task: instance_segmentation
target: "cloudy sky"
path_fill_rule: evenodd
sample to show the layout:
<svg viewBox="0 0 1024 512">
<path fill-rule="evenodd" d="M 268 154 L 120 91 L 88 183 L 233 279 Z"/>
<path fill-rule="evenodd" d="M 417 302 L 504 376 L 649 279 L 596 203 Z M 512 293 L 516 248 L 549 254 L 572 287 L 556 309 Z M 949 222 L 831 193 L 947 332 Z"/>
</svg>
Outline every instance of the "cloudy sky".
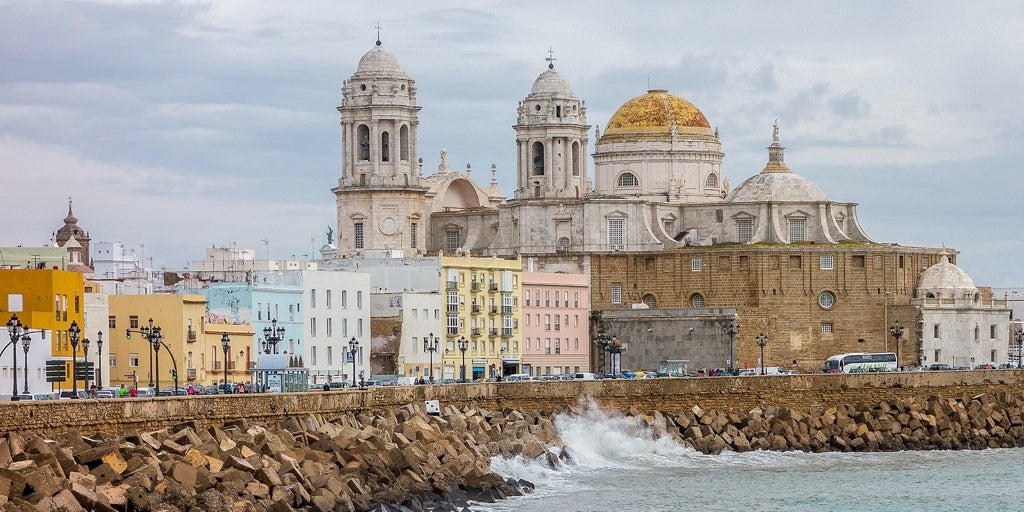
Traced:
<svg viewBox="0 0 1024 512">
<path fill-rule="evenodd" d="M 773 120 L 778 119 L 789 167 L 819 185 L 831 199 L 858 202 L 861 225 L 875 241 L 960 250 L 959 263 L 982 286 L 1024 286 L 1021 239 L 1024 141 L 1024 5 L 1019 2 L 798 2 L 564 1 L 455 2 L 221 1 L 0 1 L 0 192 L 0 245 L 44 245 L 61 225 L 71 195 L 76 216 L 95 241 L 120 241 L 140 251 L 156 268 L 181 269 L 212 246 L 250 248 L 276 259 L 311 257 L 334 221 L 334 187 L 340 174 L 339 88 L 374 42 L 379 22 L 383 43 L 417 82 L 420 116 L 419 146 L 427 171 L 436 169 L 442 146 L 455 170 L 470 162 L 485 182 L 493 162 L 506 196 L 515 184 L 513 125 L 518 101 L 527 96 L 552 47 L 557 67 L 588 106 L 588 122 L 602 128 L 619 105 L 651 88 L 664 88 L 693 102 L 720 131 L 726 156 L 722 171 L 735 186 L 763 168 Z"/>
</svg>

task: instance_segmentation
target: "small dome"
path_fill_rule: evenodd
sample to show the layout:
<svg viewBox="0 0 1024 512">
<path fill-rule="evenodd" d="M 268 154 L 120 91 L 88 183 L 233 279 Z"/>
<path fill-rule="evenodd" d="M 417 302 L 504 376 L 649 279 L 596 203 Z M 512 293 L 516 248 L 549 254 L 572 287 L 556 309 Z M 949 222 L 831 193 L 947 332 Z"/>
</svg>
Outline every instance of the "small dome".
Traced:
<svg viewBox="0 0 1024 512">
<path fill-rule="evenodd" d="M 699 109 L 687 100 L 669 93 L 665 90 L 650 90 L 646 94 L 633 98 L 621 106 L 610 119 L 600 142 L 611 142 L 619 140 L 671 140 L 673 133 L 696 133 L 709 135 L 713 133 L 705 116 Z"/>
<path fill-rule="evenodd" d="M 568 81 L 559 73 L 552 68 L 549 68 L 536 79 L 531 90 L 531 95 L 555 95 L 571 97 L 575 97 Z"/>
<path fill-rule="evenodd" d="M 933 295 L 939 298 L 949 298 L 972 297 L 977 293 L 977 289 L 970 276 L 963 270 L 950 262 L 947 256 L 943 255 L 940 262 L 927 268 L 922 272 L 919 282 L 918 289 L 921 296 Z"/>
<path fill-rule="evenodd" d="M 381 47 L 379 44 L 369 51 L 361 58 L 357 67 L 356 74 L 368 73 L 377 74 L 402 75 L 406 75 L 400 68 L 397 58 L 391 53 Z"/>
<path fill-rule="evenodd" d="M 726 202 L 761 202 L 765 201 L 780 202 L 819 202 L 828 200 L 827 196 L 819 187 L 809 180 L 794 173 L 763 172 L 749 178 L 729 193 L 725 199 Z"/>
</svg>

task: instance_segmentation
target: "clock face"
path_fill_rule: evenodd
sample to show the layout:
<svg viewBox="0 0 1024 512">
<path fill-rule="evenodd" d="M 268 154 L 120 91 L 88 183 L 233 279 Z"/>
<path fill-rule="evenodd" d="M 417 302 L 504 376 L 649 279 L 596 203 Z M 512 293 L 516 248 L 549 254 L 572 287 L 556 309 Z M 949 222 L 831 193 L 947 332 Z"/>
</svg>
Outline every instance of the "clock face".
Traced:
<svg viewBox="0 0 1024 512">
<path fill-rule="evenodd" d="M 394 235 L 398 230 L 398 225 L 396 221 L 393 217 L 386 217 L 380 222 L 379 227 L 380 231 L 385 235 Z"/>
</svg>

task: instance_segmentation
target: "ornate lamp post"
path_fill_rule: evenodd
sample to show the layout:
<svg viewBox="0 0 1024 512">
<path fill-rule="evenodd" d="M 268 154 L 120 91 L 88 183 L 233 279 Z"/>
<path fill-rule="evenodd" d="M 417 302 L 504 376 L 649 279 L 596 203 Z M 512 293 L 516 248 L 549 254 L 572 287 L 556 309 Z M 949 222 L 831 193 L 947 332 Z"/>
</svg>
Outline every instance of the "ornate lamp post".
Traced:
<svg viewBox="0 0 1024 512">
<path fill-rule="evenodd" d="M 895 352 L 897 361 L 897 369 L 901 368 L 900 367 L 899 360 L 899 353 L 900 345 L 899 341 L 902 336 L 904 332 L 904 328 L 897 319 L 892 325 L 889 330 L 890 334 L 894 337 L 896 350 Z"/>
<path fill-rule="evenodd" d="M 735 363 L 736 359 L 735 355 L 736 345 L 736 337 L 739 332 L 739 326 L 735 317 L 724 328 L 725 333 L 730 337 L 730 358 L 728 366 L 728 371 L 730 375 L 735 375 Z"/>
<path fill-rule="evenodd" d="M 465 354 L 468 348 L 468 342 L 463 335 L 458 341 L 458 348 L 462 355 L 461 377 L 460 382 L 466 382 L 466 375 Z"/>
<path fill-rule="evenodd" d="M 230 339 L 228 333 L 223 333 L 221 339 L 221 344 L 224 354 L 224 387 L 225 393 L 229 392 L 228 381 L 228 361 L 230 346 Z"/>
<path fill-rule="evenodd" d="M 435 337 L 432 332 L 426 337 L 424 337 L 424 350 L 429 353 L 429 375 L 430 383 L 434 384 L 434 375 L 432 361 L 433 355 L 438 349 L 439 338 Z"/>
<path fill-rule="evenodd" d="M 262 347 L 265 354 L 277 353 L 277 345 L 283 339 L 285 332 L 285 327 L 277 327 L 277 320 L 276 318 L 271 321 L 272 326 L 266 327 L 263 329 L 264 339 Z"/>
<path fill-rule="evenodd" d="M 154 386 L 154 391 L 159 393 L 159 349 L 162 342 L 162 335 L 160 327 L 152 327 L 151 332 L 147 337 L 151 344 L 154 360 L 154 368 L 153 372 Z M 150 319 L 150 324 L 152 324 L 152 319 Z"/>
<path fill-rule="evenodd" d="M 1018 329 L 1014 335 L 1016 340 L 1018 344 L 1018 363 L 1017 368 L 1020 369 L 1024 366 L 1022 366 L 1022 359 L 1024 359 L 1024 329 Z"/>
<path fill-rule="evenodd" d="M 764 352 L 764 348 L 768 343 L 769 338 L 766 334 L 762 332 L 756 338 L 756 342 L 760 349 L 760 355 L 761 353 L 760 361 L 761 375 L 765 375 Z"/>
<path fill-rule="evenodd" d="M 27 394 L 29 393 L 28 376 L 29 371 L 28 366 L 28 354 L 31 342 L 31 338 L 26 335 L 21 337 L 21 340 L 24 352 L 25 357 L 24 374 L 24 381 L 23 392 Z M 18 380 L 17 379 L 16 371 L 14 375 L 14 380 Z M 16 352 L 16 347 L 14 351 Z"/>
<path fill-rule="evenodd" d="M 154 376 L 158 370 L 158 361 L 154 366 L 154 360 L 158 359 L 157 352 L 162 341 L 161 327 L 155 326 L 152 317 L 148 321 L 148 326 L 134 329 L 130 328 L 126 328 L 126 339 L 130 340 L 133 332 L 141 334 L 146 341 L 150 343 L 150 374 L 149 387 L 158 388 L 158 375 L 154 384 Z"/>
<path fill-rule="evenodd" d="M 608 342 L 607 349 L 610 355 L 610 364 L 611 366 L 610 371 L 613 376 L 621 373 L 621 353 L 624 349 L 621 341 L 617 337 L 612 336 L 610 341 Z"/>
<path fill-rule="evenodd" d="M 352 384 L 353 388 L 357 386 L 356 375 L 356 358 L 359 344 L 354 336 L 349 340 L 348 345 L 349 349 L 347 353 L 352 362 Z"/>
<path fill-rule="evenodd" d="M 77 388 L 77 351 L 79 343 L 79 337 L 81 330 L 76 321 L 73 320 L 68 330 L 69 339 L 73 350 L 72 378 L 73 388 L 73 399 L 78 399 Z"/>
<path fill-rule="evenodd" d="M 98 372 L 97 376 L 98 386 L 101 387 L 103 386 L 102 373 L 102 349 L 103 341 L 102 337 L 103 335 L 102 331 L 97 331 L 97 364 Z"/>
<path fill-rule="evenodd" d="M 6 325 L 7 325 L 10 341 L 0 350 L 0 356 L 9 347 L 13 347 L 13 381 L 12 401 L 19 400 L 17 372 L 17 349 L 16 342 L 21 339 L 25 353 L 25 383 L 24 392 L 28 392 L 27 378 L 28 374 L 28 348 L 31 341 L 30 334 L 37 332 L 41 334 L 42 339 L 45 339 L 45 330 L 31 330 L 28 326 L 21 323 L 15 313 L 9 320 Z"/>
<path fill-rule="evenodd" d="M 83 349 L 85 370 L 84 375 L 84 388 L 88 393 L 89 387 L 89 377 L 88 370 L 89 364 L 88 355 L 88 351 L 91 340 L 87 337 L 81 341 Z"/>
<path fill-rule="evenodd" d="M 599 350 L 598 354 L 604 354 L 610 341 L 610 337 L 603 330 L 599 330 L 594 340 L 595 347 Z M 604 367 L 601 363 L 601 356 L 598 355 L 595 366 L 595 370 L 600 370 Z"/>
</svg>

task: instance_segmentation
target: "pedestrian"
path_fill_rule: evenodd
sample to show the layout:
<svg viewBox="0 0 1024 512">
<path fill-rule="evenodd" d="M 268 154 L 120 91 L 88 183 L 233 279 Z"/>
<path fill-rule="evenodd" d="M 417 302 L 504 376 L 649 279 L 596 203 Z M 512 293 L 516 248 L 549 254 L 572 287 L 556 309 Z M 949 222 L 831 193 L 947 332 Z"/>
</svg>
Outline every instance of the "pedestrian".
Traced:
<svg viewBox="0 0 1024 512">
<path fill-rule="evenodd" d="M 119 389 L 118 391 L 118 395 L 121 399 L 122 398 L 128 397 L 128 391 L 125 385 L 121 384 Z"/>
<path fill-rule="evenodd" d="M 138 391 L 137 393 L 137 388 L 133 386 L 129 389 L 128 394 L 129 397 L 137 397 Z"/>
<path fill-rule="evenodd" d="M 329 383 L 325 383 L 323 386 L 323 391 L 330 391 L 330 387 Z"/>
</svg>

